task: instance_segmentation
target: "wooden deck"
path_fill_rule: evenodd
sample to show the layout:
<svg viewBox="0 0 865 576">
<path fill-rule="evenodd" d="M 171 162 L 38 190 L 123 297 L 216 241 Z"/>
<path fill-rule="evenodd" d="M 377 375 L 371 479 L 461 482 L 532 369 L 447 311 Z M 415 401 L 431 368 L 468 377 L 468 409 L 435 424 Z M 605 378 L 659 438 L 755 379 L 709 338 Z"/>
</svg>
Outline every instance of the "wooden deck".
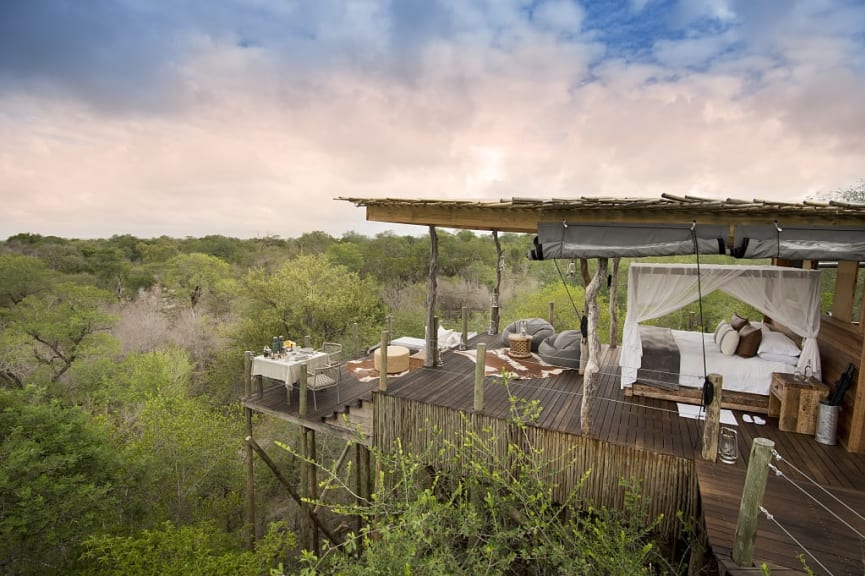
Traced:
<svg viewBox="0 0 865 576">
<path fill-rule="evenodd" d="M 706 525 L 709 543 L 720 562 L 729 557 L 751 442 L 757 437 L 769 438 L 784 461 L 776 464 L 800 486 L 809 483 L 790 468 L 791 464 L 838 497 L 858 513 L 854 514 L 836 504 L 832 507 L 855 529 L 865 534 L 865 455 L 850 454 L 841 447 L 818 444 L 812 436 L 778 431 L 776 419 L 768 418 L 765 425 L 744 422 L 742 412 L 736 412 L 740 459 L 734 465 L 705 463 L 700 458 L 701 426 L 696 420 L 679 417 L 675 403 L 653 398 L 625 397 L 618 380 L 618 350 L 604 350 L 601 366 L 601 375 L 593 409 L 592 438 L 601 441 L 693 461 L 700 492 L 701 510 Z M 865 574 L 862 558 L 865 545 L 853 532 L 810 501 L 792 482 L 772 476 L 768 482 L 764 504 L 776 521 L 801 542 L 801 548 L 772 521 L 761 518 L 756 547 L 756 562 L 768 562 L 780 572 L 784 569 L 803 571 L 799 556 L 806 547 L 828 570 L 809 557 L 805 561 L 816 574 Z M 288 406 L 284 386 L 268 387 L 261 398 L 247 398 L 244 404 L 254 410 L 349 438 L 354 434 L 341 416 L 346 414 L 360 424 L 372 417 L 367 405 L 379 381 L 359 382 L 346 369 L 340 390 L 341 402 L 337 404 L 335 389 L 318 393 L 318 411 L 301 419 L 298 415 L 297 390 Z M 388 395 L 472 413 L 474 361 L 453 352 L 444 352 L 441 367 L 417 369 L 388 381 Z M 581 436 L 580 407 L 582 396 L 582 377 L 575 371 L 566 371 L 559 375 L 542 379 L 510 381 L 509 390 L 514 396 L 538 401 L 543 408 L 538 425 L 544 429 Z M 509 418 L 508 390 L 494 378 L 486 378 L 484 416 Z M 485 342 L 489 349 L 501 346 L 498 336 L 479 335 L 469 345 Z M 820 495 L 813 486 L 808 491 Z"/>
</svg>

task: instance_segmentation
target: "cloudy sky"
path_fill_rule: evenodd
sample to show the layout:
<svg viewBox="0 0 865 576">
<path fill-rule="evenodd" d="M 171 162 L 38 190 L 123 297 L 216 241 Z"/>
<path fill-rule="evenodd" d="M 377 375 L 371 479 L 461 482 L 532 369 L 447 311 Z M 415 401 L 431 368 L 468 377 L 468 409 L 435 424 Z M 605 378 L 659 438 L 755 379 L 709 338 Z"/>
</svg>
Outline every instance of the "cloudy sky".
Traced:
<svg viewBox="0 0 865 576">
<path fill-rule="evenodd" d="M 365 223 L 363 210 L 333 199 L 339 196 L 479 199 L 608 196 L 657 197 L 664 192 L 723 198 L 800 200 L 808 195 L 850 186 L 865 178 L 865 4 L 859 0 L 622 0 L 361 0 L 2 0 L 0 14 L 0 239 L 23 232 L 83 238 L 129 233 L 140 237 L 221 235 L 295 237 L 312 230 L 374 234 L 384 227 Z"/>
</svg>

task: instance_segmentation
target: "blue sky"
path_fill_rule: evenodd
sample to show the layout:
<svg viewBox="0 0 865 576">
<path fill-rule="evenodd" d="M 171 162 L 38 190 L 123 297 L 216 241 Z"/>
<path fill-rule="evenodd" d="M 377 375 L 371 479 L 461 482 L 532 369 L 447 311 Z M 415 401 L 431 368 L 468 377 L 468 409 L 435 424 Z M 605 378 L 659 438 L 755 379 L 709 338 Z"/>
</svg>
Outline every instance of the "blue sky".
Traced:
<svg viewBox="0 0 865 576">
<path fill-rule="evenodd" d="M 483 199 L 600 196 L 657 197 L 664 192 L 722 198 L 795 200 L 853 185 L 865 177 L 865 5 L 860 1 L 730 0 L 532 1 L 322 1 L 12 0 L 0 3 L 0 199 L 4 206 L 0 238 L 23 232 L 94 238 L 126 233 L 142 236 L 296 236 L 308 231 L 377 233 L 382 227 L 365 223 L 363 211 L 332 199 L 338 196 Z"/>
</svg>

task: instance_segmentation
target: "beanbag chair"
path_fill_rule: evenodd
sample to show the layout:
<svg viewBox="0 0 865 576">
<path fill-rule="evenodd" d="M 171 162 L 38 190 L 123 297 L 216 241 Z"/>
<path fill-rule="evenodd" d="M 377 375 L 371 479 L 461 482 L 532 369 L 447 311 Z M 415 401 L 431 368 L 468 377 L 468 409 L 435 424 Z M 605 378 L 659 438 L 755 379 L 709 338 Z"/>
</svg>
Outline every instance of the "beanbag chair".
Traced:
<svg viewBox="0 0 865 576">
<path fill-rule="evenodd" d="M 555 334 L 555 330 L 551 324 L 545 320 L 540 318 L 530 318 L 516 321 L 508 325 L 504 330 L 502 334 L 502 341 L 505 346 L 510 346 L 509 335 L 519 333 L 519 322 L 525 322 L 526 326 L 526 334 L 532 337 L 532 351 L 537 352 L 540 344 L 544 339 Z"/>
<path fill-rule="evenodd" d="M 538 353 L 542 360 L 552 365 L 576 369 L 580 367 L 581 350 L 580 346 L 582 335 L 579 330 L 567 330 L 557 334 L 550 336 L 543 340 L 539 346 Z"/>
</svg>

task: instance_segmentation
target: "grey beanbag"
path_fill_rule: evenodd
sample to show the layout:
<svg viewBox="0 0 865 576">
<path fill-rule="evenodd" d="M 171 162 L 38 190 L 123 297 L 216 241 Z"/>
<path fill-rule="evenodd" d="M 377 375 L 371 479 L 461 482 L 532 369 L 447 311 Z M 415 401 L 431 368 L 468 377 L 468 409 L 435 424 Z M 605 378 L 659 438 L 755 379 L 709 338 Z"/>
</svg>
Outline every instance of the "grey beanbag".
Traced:
<svg viewBox="0 0 865 576">
<path fill-rule="evenodd" d="M 579 330 L 567 330 L 555 335 L 548 337 L 541 342 L 538 349 L 538 355 L 547 363 L 558 366 L 579 369 L 581 353 L 580 343 L 583 336 Z"/>
<path fill-rule="evenodd" d="M 515 334 L 519 332 L 519 322 L 526 322 L 526 334 L 532 337 L 532 351 L 537 352 L 540 344 L 543 340 L 555 334 L 555 330 L 551 324 L 545 320 L 540 318 L 530 318 L 516 321 L 508 325 L 504 330 L 502 334 L 502 341 L 505 346 L 510 346 L 509 337 L 510 334 Z"/>
</svg>

